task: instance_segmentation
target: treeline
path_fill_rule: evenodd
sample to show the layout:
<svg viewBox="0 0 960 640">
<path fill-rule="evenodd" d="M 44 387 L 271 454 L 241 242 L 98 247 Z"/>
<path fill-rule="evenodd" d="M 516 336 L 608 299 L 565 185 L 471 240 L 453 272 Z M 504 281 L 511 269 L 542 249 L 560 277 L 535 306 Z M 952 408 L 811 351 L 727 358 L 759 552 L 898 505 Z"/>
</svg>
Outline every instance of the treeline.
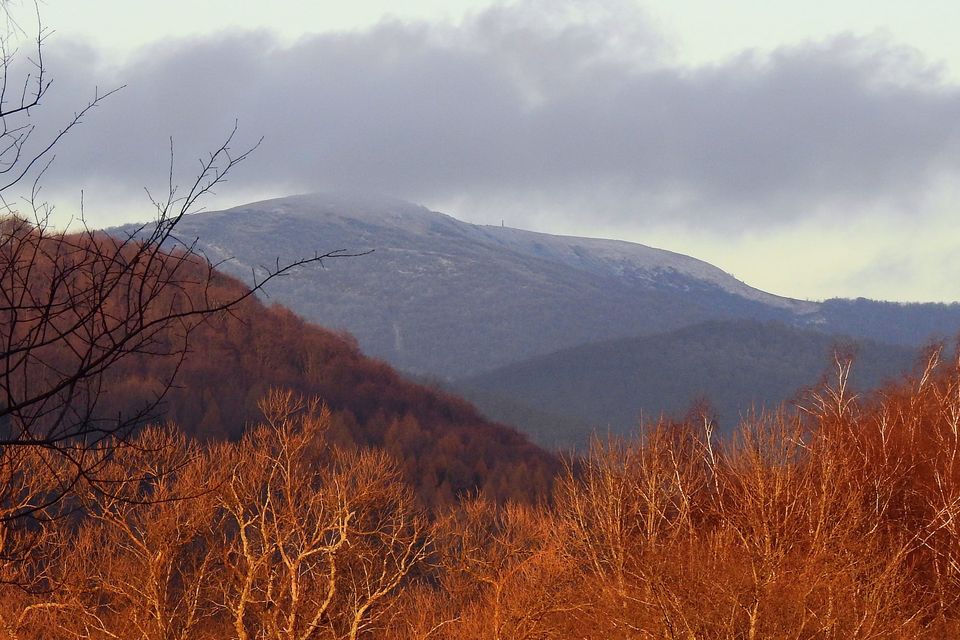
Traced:
<svg viewBox="0 0 960 640">
<path fill-rule="evenodd" d="M 420 509 L 395 460 L 377 448 L 344 446 L 332 441 L 332 415 L 325 407 L 289 392 L 270 392 L 261 400 L 262 420 L 235 443 L 200 443 L 171 428 L 150 428 L 106 459 L 97 486 L 78 485 L 71 498 L 46 505 L 46 481 L 62 464 L 39 448 L 26 448 L 3 466 L 4 509 L 34 507 L 32 522 L 2 520 L 0 624 L 9 638 L 385 638 L 389 639 L 658 638 L 947 638 L 960 634 L 960 367 L 934 354 L 915 377 L 865 398 L 850 394 L 847 365 L 840 366 L 836 383 L 812 393 L 803 412 L 761 416 L 745 421 L 736 437 L 718 442 L 707 419 L 652 425 L 633 439 L 596 442 L 589 454 L 560 472 L 551 499 L 534 506 L 473 497 L 432 513 Z"/>
<path fill-rule="evenodd" d="M 960 303 L 907 303 L 873 300 L 862 298 L 851 299 L 833 298 L 822 302 L 819 315 L 823 322 L 817 329 L 848 334 L 889 344 L 895 344 L 908 346 L 922 344 L 934 337 L 946 338 L 954 335 L 960 325 Z"/>
</svg>

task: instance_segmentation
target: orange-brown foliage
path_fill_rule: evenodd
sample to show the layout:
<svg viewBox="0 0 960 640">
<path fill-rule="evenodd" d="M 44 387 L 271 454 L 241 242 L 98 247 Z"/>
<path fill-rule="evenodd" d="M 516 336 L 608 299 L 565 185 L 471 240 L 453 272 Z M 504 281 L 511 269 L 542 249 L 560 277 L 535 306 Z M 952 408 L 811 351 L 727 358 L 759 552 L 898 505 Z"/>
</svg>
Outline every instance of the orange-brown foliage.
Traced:
<svg viewBox="0 0 960 640">
<path fill-rule="evenodd" d="M 289 392 L 268 394 L 260 405 L 265 417 L 238 442 L 200 445 L 170 430 L 149 429 L 108 463 L 104 476 L 115 475 L 116 490 L 108 496 L 96 487 L 78 493 L 75 517 L 50 523 L 19 560 L 5 559 L 4 570 L 29 588 L 7 587 L 0 592 L 0 621 L 8 637 L 277 638 L 354 638 L 492 640 L 547 638 L 949 638 L 960 633 L 958 569 L 960 368 L 942 363 L 937 351 L 918 375 L 863 399 L 847 395 L 845 365 L 836 384 L 812 394 L 804 412 L 751 416 L 731 440 L 716 441 L 708 421 L 653 425 L 634 440 L 596 441 L 590 453 L 560 474 L 552 501 L 536 506 L 473 497 L 428 518 L 417 506 L 396 462 L 380 451 L 336 444 L 332 412 Z"/>
<path fill-rule="evenodd" d="M 839 366 L 837 383 L 811 394 L 804 412 L 754 416 L 744 421 L 737 435 L 724 443 L 713 440 L 710 422 L 655 425 L 633 441 L 596 442 L 589 455 L 560 477 L 551 509 L 537 515 L 538 524 L 519 547 L 509 544 L 519 539 L 506 524 L 519 522 L 510 511 L 468 504 L 441 553 L 460 553 L 460 561 L 443 563 L 442 579 L 461 578 L 432 591 L 436 617 L 410 616 L 419 631 L 400 636 L 458 638 L 948 638 L 960 633 L 958 569 L 960 484 L 956 468 L 960 411 L 960 368 L 940 362 L 937 350 L 918 375 L 864 398 L 852 397 L 846 387 L 848 364 Z M 542 576 L 564 575 L 573 586 L 559 588 L 549 576 L 523 583 L 523 572 L 510 569 L 540 557 L 553 569 Z M 532 629 L 515 622 L 510 604 L 525 612 L 537 612 Z M 505 589 L 504 575 L 520 590 L 498 609 L 498 599 Z M 419 592 L 410 595 L 422 611 L 425 594 Z M 472 535 L 480 522 L 485 536 Z"/>
</svg>

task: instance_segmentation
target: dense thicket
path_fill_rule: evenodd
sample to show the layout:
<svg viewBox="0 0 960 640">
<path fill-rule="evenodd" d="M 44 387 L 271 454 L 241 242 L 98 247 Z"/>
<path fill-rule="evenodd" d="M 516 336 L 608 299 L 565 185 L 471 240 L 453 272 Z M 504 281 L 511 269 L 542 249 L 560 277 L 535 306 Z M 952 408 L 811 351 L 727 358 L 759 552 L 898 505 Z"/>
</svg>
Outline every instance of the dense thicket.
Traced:
<svg viewBox="0 0 960 640">
<path fill-rule="evenodd" d="M 744 423 L 735 439 L 717 442 L 709 422 L 656 423 L 631 440 L 596 442 L 589 455 L 560 474 L 552 503 L 535 506 L 473 498 L 431 516 L 420 510 L 395 461 L 379 449 L 342 447 L 333 440 L 333 419 L 328 409 L 291 393 L 269 392 L 259 404 L 264 418 L 238 442 L 201 444 L 172 429 L 146 429 L 131 446 L 117 449 L 105 470 L 116 478 L 112 493 L 80 486 L 68 505 L 72 517 L 2 525 L 0 633 L 12 638 L 447 638 L 451 639 L 586 638 L 947 638 L 960 634 L 960 364 L 940 362 L 936 352 L 919 375 L 865 398 L 850 395 L 845 366 L 834 384 L 810 395 L 806 413 L 759 416 Z M 2 480 L 26 500 L 44 494 L 45 473 L 57 473 L 41 449 L 28 449 Z"/>
</svg>

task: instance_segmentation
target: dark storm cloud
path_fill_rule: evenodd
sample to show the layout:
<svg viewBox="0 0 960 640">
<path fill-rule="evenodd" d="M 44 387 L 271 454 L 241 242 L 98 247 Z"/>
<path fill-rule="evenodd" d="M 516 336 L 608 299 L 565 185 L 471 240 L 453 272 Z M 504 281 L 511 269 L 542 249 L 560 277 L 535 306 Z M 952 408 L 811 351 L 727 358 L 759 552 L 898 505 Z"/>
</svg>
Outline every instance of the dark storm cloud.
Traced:
<svg viewBox="0 0 960 640">
<path fill-rule="evenodd" d="M 782 223 L 823 210 L 875 205 L 905 208 L 918 204 L 927 188 L 960 167 L 960 91 L 908 51 L 881 40 L 846 37 L 786 48 L 765 57 L 749 53 L 710 67 L 686 68 L 658 61 L 664 43 L 639 20 L 540 20 L 547 14 L 527 5 L 492 9 L 458 26 L 387 23 L 364 32 L 321 34 L 285 46 L 267 33 L 237 33 L 154 44 L 118 65 L 85 47 L 50 45 L 48 63 L 56 79 L 45 115 L 70 112 L 94 86 L 129 85 L 91 117 L 60 152 L 53 186 L 111 185 L 134 190 L 157 183 L 165 170 L 168 135 L 176 139 L 181 163 L 214 146 L 237 118 L 248 141 L 264 136 L 263 146 L 234 180 L 248 187 L 297 191 L 331 188 L 370 188 L 428 202 L 449 199 L 546 204 L 570 212 L 572 203 L 602 202 L 607 222 L 640 221 L 667 213 L 696 223 Z"/>
</svg>

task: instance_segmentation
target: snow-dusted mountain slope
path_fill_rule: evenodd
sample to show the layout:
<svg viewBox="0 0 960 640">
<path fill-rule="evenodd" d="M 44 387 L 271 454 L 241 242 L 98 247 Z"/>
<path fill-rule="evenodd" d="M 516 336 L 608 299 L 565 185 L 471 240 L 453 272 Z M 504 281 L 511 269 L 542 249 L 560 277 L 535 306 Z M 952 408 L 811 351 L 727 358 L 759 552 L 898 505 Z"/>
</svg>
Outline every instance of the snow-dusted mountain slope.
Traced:
<svg viewBox="0 0 960 640">
<path fill-rule="evenodd" d="M 492 246 L 499 246 L 509 250 L 530 254 L 600 275 L 647 283 L 653 286 L 676 276 L 690 278 L 698 283 L 713 285 L 729 293 L 764 304 L 802 314 L 816 311 L 817 305 L 767 293 L 749 286 L 711 264 L 689 256 L 626 241 L 560 236 L 500 227 L 483 226 L 476 228 L 483 233 Z"/>
<path fill-rule="evenodd" d="M 225 270 L 248 280 L 259 267 L 341 248 L 355 253 L 373 249 L 370 255 L 326 261 L 325 268 L 305 267 L 272 283 L 266 292 L 272 300 L 286 305 L 313 321 L 353 333 L 365 351 L 407 371 L 456 379 L 538 355 L 590 342 L 652 334 L 713 319 L 732 318 L 777 319 L 794 324 L 822 324 L 821 305 L 779 297 L 754 289 L 712 265 L 687 256 L 628 242 L 558 236 L 508 228 L 474 225 L 397 199 L 350 195 L 314 194 L 263 201 L 218 212 L 206 212 L 185 217 L 177 228 L 181 239 L 199 238 L 198 247 Z"/>
</svg>

